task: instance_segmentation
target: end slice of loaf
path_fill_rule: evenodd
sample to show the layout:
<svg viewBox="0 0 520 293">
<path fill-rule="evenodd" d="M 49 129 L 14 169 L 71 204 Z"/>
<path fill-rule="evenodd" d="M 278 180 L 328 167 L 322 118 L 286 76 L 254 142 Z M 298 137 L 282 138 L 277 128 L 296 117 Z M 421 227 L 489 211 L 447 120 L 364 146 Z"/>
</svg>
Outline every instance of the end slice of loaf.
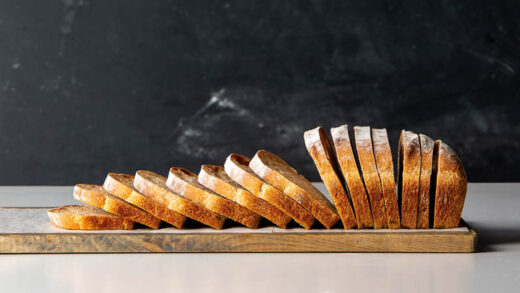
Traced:
<svg viewBox="0 0 520 293">
<path fill-rule="evenodd" d="M 166 222 L 178 228 L 182 228 L 186 220 L 186 217 L 173 211 L 140 193 L 136 190 L 132 190 L 129 196 L 124 200 L 114 196 L 106 191 L 102 186 L 95 185 L 77 184 L 74 189 L 74 198 L 79 201 L 101 208 L 109 212 L 124 216 L 123 214 L 119 214 L 118 211 L 124 211 L 127 209 L 132 209 L 135 211 L 131 214 L 137 214 L 141 212 L 136 210 L 141 209 L 148 212 L 157 218 Z"/>
<path fill-rule="evenodd" d="M 434 203 L 435 201 L 434 211 L 433 228 L 440 229 L 458 227 L 461 217 L 467 190 L 467 176 L 461 161 L 453 149 L 443 142 L 439 140 L 435 141 L 433 160 L 434 175 L 432 179 L 435 183 Z"/>
<path fill-rule="evenodd" d="M 132 220 L 109 213 L 99 208 L 92 206 L 69 205 L 48 210 L 48 215 L 51 223 L 55 226 L 63 229 L 76 230 L 129 230 L 133 229 L 134 223 Z"/>
<path fill-rule="evenodd" d="M 273 153 L 263 150 L 261 150 L 256 153 L 249 166 L 258 176 L 296 201 L 306 209 L 321 223 L 327 228 L 330 228 L 340 219 L 335 207 L 325 196 L 306 179 L 279 157 Z"/>
<path fill-rule="evenodd" d="M 299 224 L 306 229 L 310 229 L 314 223 L 315 219 L 308 211 L 295 201 L 274 187 L 265 182 L 254 173 L 249 167 L 250 159 L 244 156 L 237 154 L 231 154 L 226 160 L 224 167 L 228 176 L 243 187 L 256 196 L 270 203 L 275 206 L 295 220 Z"/>
<path fill-rule="evenodd" d="M 198 175 L 198 181 L 207 188 L 218 194 L 235 202 L 264 217 L 278 226 L 284 229 L 291 219 L 292 218 L 268 202 L 254 195 L 242 187 L 228 176 L 222 166 L 208 165 L 202 165 L 201 169 Z"/>
<path fill-rule="evenodd" d="M 358 229 L 373 227 L 373 218 L 365 188 L 359 172 L 351 144 L 347 125 L 343 125 L 335 128 L 331 128 L 331 132 L 336 152 L 336 155 L 348 188 L 350 193 L 356 217 Z"/>
<path fill-rule="evenodd" d="M 261 218 L 259 215 L 244 207 L 236 203 L 217 194 L 203 186 L 198 181 L 197 175 L 186 169 L 173 167 L 170 170 L 166 185 L 171 189 L 187 198 L 199 203 L 208 209 L 221 215 L 229 218 L 250 228 L 257 228 Z"/>
<path fill-rule="evenodd" d="M 370 127 L 366 127 L 354 126 L 354 132 L 356 149 L 361 168 L 366 190 L 368 194 L 371 205 L 371 208 L 374 221 L 374 229 L 388 228 L 388 222 L 381 184 L 375 161 L 373 150 Z"/>
<path fill-rule="evenodd" d="M 223 226 L 226 218 L 207 209 L 201 205 L 190 200 L 178 194 L 166 186 L 166 178 L 152 171 L 140 170 L 136 172 L 133 184 L 134 184 L 134 188 L 145 195 L 175 211 L 178 213 L 209 226 L 216 229 L 221 229 Z"/>
<path fill-rule="evenodd" d="M 128 217 L 137 222 L 145 225 L 155 229 L 159 228 L 161 220 L 151 214 L 152 210 L 148 211 L 143 210 L 146 206 L 134 201 L 131 199 L 137 197 L 137 194 L 132 196 L 133 192 L 138 193 L 133 187 L 133 182 L 134 176 L 126 174 L 108 173 L 103 186 L 103 187 L 107 192 L 127 202 L 131 200 L 135 203 L 139 204 L 139 206 L 136 205 L 137 209 L 133 209 L 133 212 L 127 211 L 120 211 L 123 212 L 128 213 Z"/>
<path fill-rule="evenodd" d="M 386 129 L 376 129 L 372 128 L 372 140 L 374 153 L 377 169 L 381 183 L 385 205 L 387 220 L 388 218 L 388 227 L 391 229 L 400 229 L 400 224 L 399 209 L 398 205 L 395 181 L 394 176 L 394 170 L 390 146 Z"/>
<path fill-rule="evenodd" d="M 356 219 L 351 205 L 343 185 L 335 154 L 329 139 L 323 128 L 320 125 L 319 127 L 309 130 L 304 133 L 304 139 L 307 150 L 314 162 L 322 180 L 327 188 L 336 207 L 345 229 L 349 229 L 356 226 Z"/>
<path fill-rule="evenodd" d="M 425 229 L 429 228 L 429 217 L 430 213 L 429 209 L 430 205 L 430 185 L 432 170 L 432 162 L 434 146 L 434 141 L 429 137 L 425 135 L 421 134 L 419 136 L 421 152 L 421 167 L 419 183 L 419 196 L 417 220 L 417 224 L 416 228 L 421 229 Z"/>
<path fill-rule="evenodd" d="M 401 226 L 406 228 L 415 229 L 417 226 L 417 221 L 419 194 L 419 187 L 421 164 L 421 152 L 419 136 L 413 132 L 402 130 L 399 141 L 398 156 L 398 196 L 401 208 Z"/>
</svg>

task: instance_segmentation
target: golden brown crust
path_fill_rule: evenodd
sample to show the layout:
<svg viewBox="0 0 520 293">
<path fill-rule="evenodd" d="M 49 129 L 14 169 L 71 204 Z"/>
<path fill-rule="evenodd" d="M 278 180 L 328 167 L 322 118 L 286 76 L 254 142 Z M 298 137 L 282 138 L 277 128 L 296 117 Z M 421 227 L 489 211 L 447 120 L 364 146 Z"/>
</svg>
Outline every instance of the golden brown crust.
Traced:
<svg viewBox="0 0 520 293">
<path fill-rule="evenodd" d="M 355 159 L 348 132 L 348 125 L 343 125 L 335 128 L 331 128 L 331 132 L 336 152 L 336 155 L 348 188 L 350 193 L 355 212 L 358 229 L 373 227 L 374 225 L 367 194 L 360 175 Z"/>
<path fill-rule="evenodd" d="M 336 209 L 328 199 L 306 179 L 284 161 L 276 155 L 265 150 L 261 150 L 256 153 L 249 166 L 258 176 L 293 199 L 307 210 L 321 223 L 327 228 L 330 228 L 340 219 Z"/>
<path fill-rule="evenodd" d="M 259 215 L 229 199 L 225 198 L 206 188 L 198 182 L 197 175 L 186 169 L 174 167 L 170 169 L 170 172 L 166 184 L 169 188 L 185 197 L 201 204 L 208 209 L 221 215 L 229 218 L 250 228 L 257 228 L 261 218 Z"/>
<path fill-rule="evenodd" d="M 250 159 L 244 156 L 237 154 L 231 154 L 227 159 L 224 167 L 226 172 L 229 177 L 253 194 L 258 197 L 265 200 L 278 208 L 294 219 L 299 224 L 306 229 L 310 229 L 314 223 L 315 219 L 310 213 L 294 200 L 272 186 L 266 183 L 253 172 L 249 167 Z"/>
<path fill-rule="evenodd" d="M 398 192 L 401 203 L 401 226 L 406 228 L 415 229 L 417 225 L 419 186 L 421 163 L 421 154 L 419 136 L 411 131 L 402 130 L 399 141 L 398 158 L 398 170 L 399 174 L 398 187 Z"/>
<path fill-rule="evenodd" d="M 207 188 L 220 195 L 234 201 L 239 204 L 264 217 L 280 227 L 285 228 L 287 224 L 292 218 L 268 202 L 254 195 L 240 186 L 240 185 L 231 179 L 225 172 L 224 167 L 212 165 L 202 165 L 201 169 L 198 175 L 198 181 Z"/>
<path fill-rule="evenodd" d="M 386 129 L 372 129 L 372 140 L 374 153 L 377 169 L 381 183 L 387 218 L 388 220 L 388 227 L 391 229 L 399 229 L 400 225 L 399 210 L 398 206 L 395 181 L 394 176 L 394 171 L 390 146 Z"/>
<path fill-rule="evenodd" d="M 134 223 L 133 221 L 114 215 L 92 206 L 86 206 L 73 205 L 69 206 L 64 206 L 48 210 L 48 215 L 51 223 L 55 226 L 60 228 L 74 230 L 129 230 L 133 229 Z"/>
<path fill-rule="evenodd" d="M 356 219 L 347 195 L 343 187 L 342 181 L 341 181 L 336 158 L 328 137 L 322 126 L 317 126 L 319 127 L 306 131 L 304 134 L 304 141 L 309 154 L 313 160 L 322 180 L 327 188 L 334 202 L 343 224 L 345 230 L 356 226 Z"/>
<path fill-rule="evenodd" d="M 151 171 L 141 170 L 136 172 L 134 180 L 134 187 L 140 192 L 158 202 L 177 212 L 178 213 L 216 229 L 221 229 L 226 218 L 205 208 L 201 205 L 181 196 L 170 189 L 166 185 L 166 178 Z"/>
<path fill-rule="evenodd" d="M 419 198 L 418 207 L 417 224 L 416 228 L 421 229 L 428 229 L 429 225 L 429 220 L 430 192 L 430 182 L 432 171 L 432 161 L 434 145 L 434 141 L 429 137 L 425 135 L 421 134 L 419 136 L 421 152 L 421 167 L 419 183 Z"/>
<path fill-rule="evenodd" d="M 467 190 L 467 176 L 461 161 L 455 151 L 442 141 L 439 140 L 435 141 L 433 162 L 436 182 L 435 195 L 435 201 L 433 227 L 437 229 L 458 227 L 461 217 Z"/>
<path fill-rule="evenodd" d="M 82 202 L 102 209 L 108 212 L 148 226 L 154 229 L 158 228 L 160 224 L 160 220 L 150 215 L 131 203 L 125 201 L 110 194 L 99 185 L 81 184 L 77 184 L 74 189 L 73 193 L 73 197 L 77 200 Z"/>
<path fill-rule="evenodd" d="M 374 229 L 388 228 L 388 219 L 387 219 L 385 206 L 381 184 L 375 161 L 373 150 L 370 127 L 366 127 L 354 126 L 354 133 L 356 149 L 358 156 L 366 189 L 369 196 L 374 223 Z"/>
<path fill-rule="evenodd" d="M 185 222 L 186 217 L 173 211 L 153 200 L 134 190 L 133 190 L 129 197 L 124 201 L 119 198 L 112 195 L 105 190 L 102 186 L 97 185 L 77 184 L 74 189 L 73 195 L 76 200 L 101 208 L 107 211 L 107 212 L 116 213 L 120 210 L 135 209 L 134 214 L 139 214 L 139 207 L 145 211 L 149 212 L 154 216 L 178 228 L 182 228 Z"/>
</svg>

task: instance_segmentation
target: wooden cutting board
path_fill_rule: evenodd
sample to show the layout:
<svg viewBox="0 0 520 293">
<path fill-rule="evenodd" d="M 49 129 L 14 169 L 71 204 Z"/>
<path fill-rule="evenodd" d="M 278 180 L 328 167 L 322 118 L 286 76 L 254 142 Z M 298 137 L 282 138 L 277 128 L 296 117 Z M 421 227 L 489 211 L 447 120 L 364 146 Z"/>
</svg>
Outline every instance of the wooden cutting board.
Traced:
<svg viewBox="0 0 520 293">
<path fill-rule="evenodd" d="M 251 229 L 232 225 L 219 231 L 201 226 L 194 226 L 184 229 L 177 229 L 169 226 L 156 230 L 144 228 L 127 231 L 83 231 L 65 230 L 51 226 L 47 214 L 47 208 L 0 208 L 0 253 L 123 253 L 158 252 L 475 252 L 478 234 L 464 224 L 459 228 L 439 230 L 345 230 L 338 228 L 328 230 L 319 228 L 308 230 L 294 226 L 286 230 L 271 226 L 264 226 L 258 229 Z"/>
</svg>

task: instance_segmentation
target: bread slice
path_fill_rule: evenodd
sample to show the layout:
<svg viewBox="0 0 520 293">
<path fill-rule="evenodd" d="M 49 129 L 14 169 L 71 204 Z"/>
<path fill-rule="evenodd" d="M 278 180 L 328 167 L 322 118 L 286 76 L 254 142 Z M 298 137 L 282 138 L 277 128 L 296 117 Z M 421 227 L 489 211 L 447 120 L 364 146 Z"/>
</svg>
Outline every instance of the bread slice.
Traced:
<svg viewBox="0 0 520 293">
<path fill-rule="evenodd" d="M 352 201 L 356 217 L 358 229 L 374 227 L 373 218 L 365 188 L 359 172 L 351 144 L 347 125 L 343 125 L 335 128 L 331 128 L 331 132 L 336 152 L 336 155 L 348 188 Z"/>
<path fill-rule="evenodd" d="M 133 176 L 126 174 L 108 173 L 103 186 L 103 187 L 107 192 L 125 201 L 131 200 L 135 203 L 140 203 L 131 199 L 139 196 L 139 193 L 132 187 L 133 183 Z M 152 210 L 146 211 L 143 209 L 147 206 L 140 204 L 135 212 L 132 218 L 136 218 L 134 221 L 141 223 L 155 229 L 159 228 L 161 220 L 151 214 Z"/>
<path fill-rule="evenodd" d="M 76 230 L 129 230 L 133 229 L 134 223 L 132 220 L 111 214 L 99 208 L 92 206 L 69 205 L 48 210 L 48 214 L 50 221 L 54 226 L 65 229 Z"/>
<path fill-rule="evenodd" d="M 391 229 L 396 229 L 400 228 L 399 206 L 398 206 L 396 188 L 394 176 L 394 170 L 390 146 L 386 129 L 376 129 L 372 128 L 372 140 L 374 155 L 381 185 L 385 204 L 386 214 L 388 221 L 388 227 Z"/>
<path fill-rule="evenodd" d="M 419 185 L 421 165 L 421 153 L 419 136 L 413 132 L 402 130 L 399 141 L 398 156 L 398 197 L 400 202 L 401 212 L 401 226 L 406 228 L 415 229 L 417 226 L 417 221 L 419 194 Z"/>
<path fill-rule="evenodd" d="M 136 172 L 133 184 L 135 189 L 145 195 L 175 211 L 178 213 L 216 229 L 220 229 L 224 226 L 225 217 L 217 214 L 205 208 L 201 205 L 181 196 L 170 189 L 166 185 L 166 178 L 151 171 L 141 170 Z"/>
<path fill-rule="evenodd" d="M 143 224 L 155 229 L 159 227 L 161 221 L 142 210 L 136 206 L 108 193 L 101 185 L 78 184 L 74 187 L 73 194 L 74 199 L 82 202 L 102 209 L 108 212 Z"/>
<path fill-rule="evenodd" d="M 434 197 L 434 207 L 433 228 L 438 229 L 458 227 L 461 217 L 467 190 L 467 176 L 460 159 L 453 149 L 440 140 L 436 140 L 434 145 L 433 166 L 433 173 L 432 180 L 435 184 L 433 190 L 435 190 Z"/>
<path fill-rule="evenodd" d="M 186 169 L 174 167 L 170 169 L 170 170 L 166 185 L 173 190 L 183 196 L 201 204 L 208 209 L 219 214 L 251 228 L 257 228 L 259 224 L 261 217 L 257 214 L 235 202 L 221 196 L 205 187 L 198 182 L 197 175 Z"/>
<path fill-rule="evenodd" d="M 310 229 L 314 223 L 315 219 L 310 213 L 294 200 L 272 186 L 266 183 L 253 172 L 249 167 L 250 159 L 244 156 L 237 154 L 232 154 L 228 156 L 224 165 L 225 170 L 228 176 L 243 187 L 256 196 L 268 202 L 287 214 L 299 224 L 306 229 Z"/>
<path fill-rule="evenodd" d="M 186 220 L 186 217 L 173 211 L 153 200 L 135 190 L 131 191 L 130 195 L 123 200 L 107 192 L 102 186 L 97 185 L 77 184 L 74 189 L 74 198 L 79 201 L 101 208 L 107 211 L 124 217 L 127 214 L 137 215 L 142 213 L 141 209 L 148 212 L 157 218 L 173 225 L 178 228 L 182 228 Z"/>
<path fill-rule="evenodd" d="M 285 228 L 288 223 L 292 218 L 268 202 L 252 194 L 230 178 L 225 172 L 224 167 L 212 165 L 202 165 L 201 169 L 198 175 L 198 181 L 207 188 L 220 195 L 233 201 L 266 218 L 281 228 Z"/>
<path fill-rule="evenodd" d="M 112 195 L 102 188 L 104 187 L 100 185 L 84 184 L 77 184 L 74 188 L 73 195 L 75 200 L 100 208 L 110 213 L 142 224 L 154 229 L 160 228 L 161 221 L 153 216 L 143 211 L 132 204 Z"/>
<path fill-rule="evenodd" d="M 319 127 L 306 131 L 304 134 L 304 139 L 307 150 L 314 162 L 322 180 L 330 194 L 339 214 L 345 229 L 349 229 L 356 226 L 356 219 L 348 197 L 344 189 L 339 168 L 335 154 L 328 137 L 322 126 L 317 126 Z"/>
<path fill-rule="evenodd" d="M 373 150 L 370 127 L 366 127 L 354 126 L 354 133 L 356 149 L 361 168 L 362 175 L 369 198 L 374 222 L 374 229 L 388 228 L 388 222 L 381 184 L 375 161 Z"/>
<path fill-rule="evenodd" d="M 432 161 L 434 146 L 434 141 L 429 137 L 423 134 L 419 135 L 421 154 L 421 167 L 419 183 L 418 210 L 417 219 L 417 223 L 416 228 L 421 229 L 425 229 L 429 228 L 429 221 L 430 191 L 430 183 L 432 171 Z"/>
<path fill-rule="evenodd" d="M 296 201 L 306 209 L 321 223 L 327 228 L 331 228 L 340 219 L 336 209 L 332 203 L 315 187 L 306 179 L 284 161 L 276 155 L 270 152 L 263 150 L 259 150 L 255 155 L 251 161 L 249 166 L 258 176 Z"/>
</svg>

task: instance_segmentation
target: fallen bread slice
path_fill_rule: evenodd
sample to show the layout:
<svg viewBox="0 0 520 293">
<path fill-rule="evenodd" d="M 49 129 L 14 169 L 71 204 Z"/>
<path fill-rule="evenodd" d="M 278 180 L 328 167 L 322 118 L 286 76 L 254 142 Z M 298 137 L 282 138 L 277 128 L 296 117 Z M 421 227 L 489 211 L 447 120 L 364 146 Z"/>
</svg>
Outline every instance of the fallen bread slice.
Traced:
<svg viewBox="0 0 520 293">
<path fill-rule="evenodd" d="M 102 209 L 108 212 L 131 220 L 143 224 L 152 228 L 157 229 L 160 224 L 160 220 L 147 213 L 136 206 L 108 193 L 101 185 L 77 184 L 74 188 L 73 195 L 74 199 L 82 202 Z"/>
<path fill-rule="evenodd" d="M 394 170 L 390 146 L 386 129 L 376 129 L 372 128 L 372 141 L 377 170 L 380 179 L 388 222 L 388 227 L 391 229 L 396 229 L 400 228 L 400 222 L 399 211 L 394 174 Z"/>
<path fill-rule="evenodd" d="M 349 229 L 356 226 L 356 219 L 351 205 L 340 178 L 343 176 L 340 173 L 335 155 L 328 137 L 326 133 L 320 125 L 319 127 L 309 130 L 304 133 L 304 139 L 307 150 L 314 162 L 322 180 L 330 194 L 339 214 L 345 229 Z"/>
<path fill-rule="evenodd" d="M 260 179 L 249 167 L 250 159 L 244 156 L 237 154 L 232 154 L 228 156 L 224 165 L 225 171 L 230 178 L 256 196 L 270 203 L 291 217 L 299 224 L 306 229 L 310 229 L 314 223 L 315 219 L 310 213 L 299 204 L 291 198 L 287 196 L 277 189 Z"/>
<path fill-rule="evenodd" d="M 226 173 L 223 166 L 206 165 L 202 165 L 201 169 L 198 175 L 198 181 L 207 188 L 218 194 L 235 202 L 264 217 L 278 226 L 284 229 L 291 219 L 292 218 L 268 202 L 252 194 L 230 178 Z"/>
<path fill-rule="evenodd" d="M 417 222 L 416 229 L 425 229 L 429 228 L 429 219 L 430 213 L 429 209 L 430 205 L 430 185 L 432 170 L 432 161 L 434 146 L 434 141 L 429 137 L 425 135 L 421 134 L 419 135 L 421 154 L 421 167 L 419 183 L 418 207 Z"/>
<path fill-rule="evenodd" d="M 432 184 L 434 184 L 434 205 L 433 228 L 437 229 L 458 227 L 461 217 L 467 190 L 467 176 L 461 161 L 453 149 L 440 140 L 436 140 L 434 145 L 433 164 L 433 169 Z"/>
<path fill-rule="evenodd" d="M 138 191 L 164 205 L 180 214 L 202 223 L 216 229 L 221 229 L 223 226 L 226 218 L 207 209 L 201 205 L 181 196 L 166 186 L 166 179 L 165 177 L 151 171 L 141 170 L 136 172 L 133 184 Z"/>
<path fill-rule="evenodd" d="M 361 168 L 362 175 L 369 198 L 374 222 L 374 229 L 388 228 L 388 222 L 381 184 L 375 161 L 373 150 L 370 127 L 366 127 L 354 126 L 354 133 L 356 149 Z"/>
<path fill-rule="evenodd" d="M 399 141 L 398 154 L 398 197 L 400 202 L 401 212 L 401 226 L 406 228 L 415 229 L 417 226 L 417 221 L 419 194 L 419 185 L 421 165 L 421 152 L 419 136 L 413 132 L 402 130 Z"/>
<path fill-rule="evenodd" d="M 182 228 L 186 219 L 184 216 L 166 208 L 166 207 L 147 197 L 135 190 L 132 190 L 129 195 L 124 200 L 111 194 L 105 190 L 102 186 L 97 185 L 77 184 L 74 189 L 74 198 L 79 201 L 101 208 L 111 213 L 125 217 L 125 215 L 140 215 L 144 214 L 143 210 L 148 212 L 157 218 L 173 225 L 178 228 Z M 108 175 L 116 178 L 123 174 L 112 174 Z M 112 186 L 108 188 L 114 191 L 116 187 Z M 121 179 L 118 181 L 127 180 L 125 179 Z M 126 175 L 125 178 L 132 175 Z M 145 217 L 150 218 L 147 214 Z"/>
<path fill-rule="evenodd" d="M 133 175 L 124 174 L 108 173 L 103 186 L 103 187 L 107 192 L 125 201 L 132 198 L 132 193 L 134 190 L 132 187 L 133 179 Z M 152 215 L 150 210 L 149 213 L 142 208 L 146 207 L 144 205 L 140 205 L 135 213 L 129 215 L 133 217 L 131 218 L 136 218 L 135 221 L 155 229 L 159 228 L 161 220 Z"/>
<path fill-rule="evenodd" d="M 336 152 L 337 158 L 347 185 L 352 201 L 356 217 L 358 229 L 374 227 L 373 218 L 365 188 L 359 172 L 351 144 L 347 125 L 343 125 L 335 128 L 331 128 L 331 132 Z"/>
<path fill-rule="evenodd" d="M 186 169 L 182 168 L 173 167 L 170 170 L 166 185 L 174 191 L 192 200 L 201 204 L 208 209 L 221 215 L 229 218 L 250 228 L 257 228 L 259 224 L 261 217 L 257 214 L 233 201 L 221 196 L 205 187 L 198 182 L 197 175 Z"/>
<path fill-rule="evenodd" d="M 69 205 L 48 210 L 48 214 L 50 221 L 54 226 L 65 229 L 74 230 L 129 230 L 133 229 L 134 223 L 132 220 L 111 214 L 99 208 L 91 206 Z"/>
<path fill-rule="evenodd" d="M 276 155 L 265 150 L 261 150 L 256 153 L 249 166 L 258 176 L 296 201 L 306 209 L 321 223 L 327 228 L 331 228 L 339 219 L 336 209 L 328 199 L 315 187 L 306 179 L 298 173 L 284 161 Z"/>
</svg>

